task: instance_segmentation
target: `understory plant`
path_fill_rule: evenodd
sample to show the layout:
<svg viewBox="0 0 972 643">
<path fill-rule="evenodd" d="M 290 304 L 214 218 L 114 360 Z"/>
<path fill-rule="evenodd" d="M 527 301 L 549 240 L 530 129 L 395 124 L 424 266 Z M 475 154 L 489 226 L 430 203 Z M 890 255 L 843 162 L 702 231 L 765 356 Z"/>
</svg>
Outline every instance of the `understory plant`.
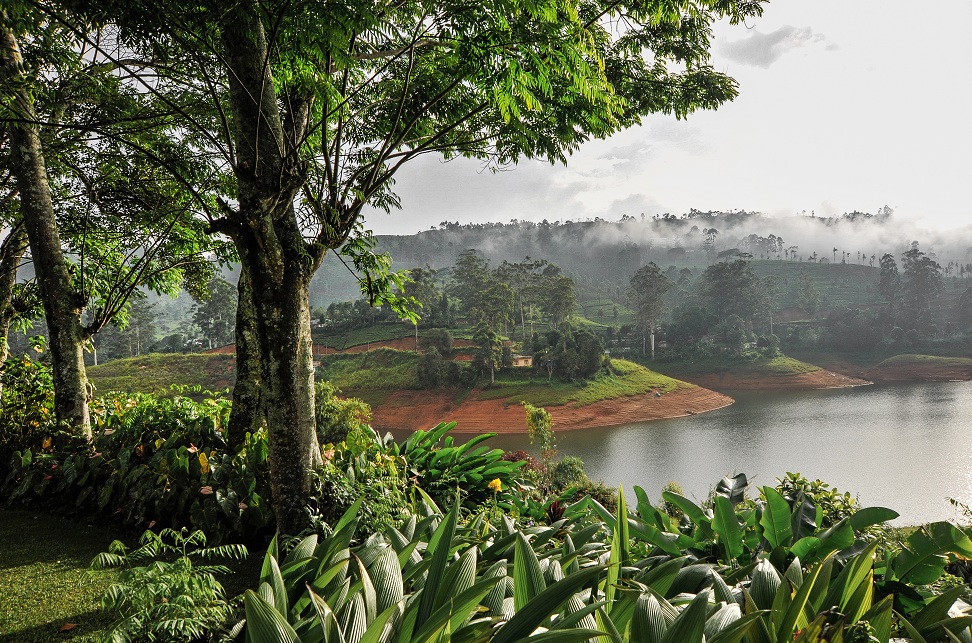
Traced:
<svg viewBox="0 0 972 643">
<path fill-rule="evenodd" d="M 57 449 L 51 444 L 15 451 L 8 460 L 2 490 L 7 504 L 51 505 L 88 516 L 102 515 L 132 526 L 194 527 L 205 530 L 212 542 L 266 537 L 273 529 L 273 517 L 269 502 L 268 459 L 269 452 L 265 430 L 245 437 L 237 451 L 229 451 L 224 438 L 229 406 L 222 398 L 207 398 L 198 402 L 183 396 L 164 398 L 148 395 L 116 395 L 101 398 L 93 405 L 94 451 Z"/>
<path fill-rule="evenodd" d="M 158 533 L 146 531 L 141 538 L 139 548 L 130 551 L 121 541 L 113 541 L 108 552 L 99 554 L 91 563 L 93 570 L 122 567 L 119 581 L 111 586 L 102 600 L 102 608 L 116 617 L 108 632 L 108 639 L 114 642 L 131 641 L 189 641 L 202 640 L 222 628 L 232 614 L 232 605 L 215 575 L 231 573 L 227 567 L 209 562 L 218 559 L 243 559 L 247 554 L 246 547 L 239 545 L 207 546 L 205 533 L 197 530 L 189 534 L 184 530 L 163 529 Z"/>
<path fill-rule="evenodd" d="M 766 501 L 759 519 L 747 526 L 750 508 L 729 509 L 717 499 L 708 537 L 695 532 L 695 524 L 663 535 L 645 522 L 640 492 L 637 511 L 629 512 L 623 492 L 618 492 L 616 513 L 609 513 L 588 497 L 564 508 L 561 519 L 549 525 L 523 526 L 507 516 L 484 511 L 461 520 L 458 501 L 445 514 L 426 496 L 401 526 L 360 538 L 356 536 L 360 502 L 352 506 L 327 537 L 309 536 L 285 552 L 274 542 L 266 554 L 259 586 L 244 595 L 247 641 L 336 641 L 401 642 L 530 640 L 690 643 L 889 642 L 893 636 L 907 636 L 911 641 L 969 640 L 972 617 L 955 589 L 935 595 L 919 592 L 919 583 L 942 571 L 948 552 L 967 552 L 967 537 L 952 526 L 930 525 L 899 551 L 881 551 L 878 540 L 809 554 L 807 563 L 794 555 L 774 561 L 773 548 L 752 549 L 748 557 L 719 545 L 733 520 L 742 537 L 776 542 L 792 555 L 778 500 Z M 860 525 L 878 517 L 873 512 L 858 520 Z M 715 539 L 715 546 L 705 547 L 705 538 Z"/>
</svg>

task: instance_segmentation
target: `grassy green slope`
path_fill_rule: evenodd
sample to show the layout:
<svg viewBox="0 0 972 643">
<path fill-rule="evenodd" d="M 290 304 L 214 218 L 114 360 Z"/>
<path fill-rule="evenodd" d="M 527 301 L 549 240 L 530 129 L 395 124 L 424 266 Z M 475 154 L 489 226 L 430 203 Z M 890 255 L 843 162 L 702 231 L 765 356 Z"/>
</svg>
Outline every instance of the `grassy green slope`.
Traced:
<svg viewBox="0 0 972 643">
<path fill-rule="evenodd" d="M 344 395 L 358 397 L 373 405 L 379 404 L 394 390 L 418 388 L 416 371 L 420 356 L 413 352 L 381 348 L 369 352 L 329 355 L 323 359 L 317 373 L 317 378 L 328 380 L 338 387 Z"/>
<path fill-rule="evenodd" d="M 740 357 L 718 356 L 706 359 L 698 359 L 658 363 L 654 365 L 658 369 L 675 377 L 684 376 L 715 374 L 729 374 L 740 377 L 767 377 L 792 375 L 820 370 L 820 367 L 783 355 L 772 358 L 761 356 L 756 357 L 744 356 Z"/>
<path fill-rule="evenodd" d="M 912 354 L 903 354 L 888 358 L 880 362 L 875 368 L 890 367 L 898 368 L 919 367 L 923 367 L 952 368 L 957 367 L 962 368 L 972 366 L 972 358 L 962 357 L 944 357 L 928 355 Z"/>
<path fill-rule="evenodd" d="M 545 377 L 530 377 L 518 369 L 498 375 L 496 385 L 480 392 L 479 397 L 485 399 L 503 399 L 515 402 L 528 398 L 535 405 L 548 406 L 572 403 L 584 406 L 598 401 L 646 393 L 653 391 L 667 392 L 680 388 L 687 388 L 695 386 L 650 370 L 638 364 L 624 360 L 616 359 L 612 361 L 612 374 L 602 373 L 589 380 L 575 382 L 547 381 Z"/>
<path fill-rule="evenodd" d="M 571 403 L 586 405 L 598 401 L 654 391 L 664 392 L 691 386 L 628 361 L 612 360 L 612 374 L 603 373 L 590 380 L 579 382 L 548 381 L 545 376 L 535 374 L 530 369 L 509 369 L 497 373 L 496 384 L 477 392 L 480 398 L 488 399 L 531 400 L 538 405 L 555 405 Z M 413 353 L 386 349 L 380 349 L 366 353 L 333 355 L 326 358 L 319 372 L 320 376 L 331 381 L 347 395 L 358 397 L 377 405 L 394 390 L 419 388 L 415 373 L 419 357 Z"/>
<path fill-rule="evenodd" d="M 205 390 L 221 390 L 234 385 L 236 376 L 235 356 L 231 354 L 153 354 L 117 360 L 87 368 L 89 380 L 94 384 L 97 395 L 112 391 L 160 393 L 168 392 L 172 384 L 199 386 Z"/>
</svg>

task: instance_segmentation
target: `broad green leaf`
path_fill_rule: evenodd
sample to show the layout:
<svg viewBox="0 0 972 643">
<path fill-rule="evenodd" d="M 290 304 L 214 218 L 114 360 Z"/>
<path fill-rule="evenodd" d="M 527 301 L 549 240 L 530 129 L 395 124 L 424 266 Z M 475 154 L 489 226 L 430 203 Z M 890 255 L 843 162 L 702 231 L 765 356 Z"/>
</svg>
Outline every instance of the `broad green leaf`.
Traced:
<svg viewBox="0 0 972 643">
<path fill-rule="evenodd" d="M 861 617 L 861 620 L 867 620 L 871 625 L 875 635 L 880 643 L 889 643 L 892 627 L 893 609 L 893 594 L 885 597 L 871 608 L 872 609 Z"/>
<path fill-rule="evenodd" d="M 790 510 L 789 505 L 783 497 L 772 487 L 766 486 L 762 488 L 767 505 L 763 509 L 759 522 L 763 529 L 763 536 L 770 544 L 772 549 L 787 543 L 792 537 L 792 531 L 790 523 Z"/>
<path fill-rule="evenodd" d="M 745 491 L 749 486 L 747 475 L 740 473 L 733 477 L 725 477 L 720 480 L 715 489 L 715 493 L 726 498 L 730 503 L 734 507 L 745 499 Z"/>
<path fill-rule="evenodd" d="M 658 643 L 662 640 L 670 622 L 665 617 L 665 613 L 659 600 L 653 593 L 647 592 L 640 595 L 637 600 L 631 624 L 631 630 L 632 640 L 647 643 Z"/>
<path fill-rule="evenodd" d="M 750 636 L 758 627 L 762 626 L 762 612 L 757 612 L 742 616 L 716 633 L 710 638 L 706 636 L 706 643 L 740 643 L 745 637 Z"/>
<path fill-rule="evenodd" d="M 762 558 L 754 571 L 749 588 L 749 592 L 757 609 L 764 610 L 771 608 L 782 581 L 780 575 L 768 560 Z"/>
<path fill-rule="evenodd" d="M 383 640 L 382 636 L 387 625 L 396 615 L 400 615 L 404 607 L 404 602 L 399 602 L 388 607 L 377 616 L 375 620 L 370 623 L 367 630 L 362 637 L 359 643 L 381 643 Z"/>
<path fill-rule="evenodd" d="M 524 608 L 531 600 L 543 591 L 546 587 L 539 561 L 528 540 L 522 533 L 518 532 L 515 547 L 513 570 L 514 592 L 514 602 L 517 612 Z"/>
<path fill-rule="evenodd" d="M 433 534 L 426 549 L 426 557 L 430 557 L 431 563 L 426 576 L 426 580 L 420 600 L 417 616 L 419 623 L 424 623 L 430 616 L 434 609 L 438 585 L 442 579 L 451 554 L 451 548 L 456 529 L 458 517 L 458 510 L 460 503 L 457 496 L 452 507 Z"/>
<path fill-rule="evenodd" d="M 663 499 L 681 509 L 685 514 L 701 532 L 704 538 L 711 538 L 713 535 L 712 530 L 710 525 L 711 521 L 701 508 L 690 500 L 678 494 L 666 491 L 662 493 Z"/>
<path fill-rule="evenodd" d="M 621 568 L 626 562 L 628 555 L 628 529 L 627 510 L 624 498 L 623 489 L 619 487 L 618 496 L 617 518 L 612 534 L 611 547 L 609 556 L 607 576 L 605 580 L 604 591 L 606 602 L 605 610 L 609 615 L 614 605 L 614 599 L 617 587 L 621 574 Z"/>
<path fill-rule="evenodd" d="M 743 552 L 742 533 L 734 510 L 729 500 L 722 496 L 715 496 L 714 501 L 714 515 L 711 525 L 726 553 L 726 561 L 733 561 L 740 557 Z"/>
<path fill-rule="evenodd" d="M 868 507 L 855 512 L 850 518 L 850 523 L 855 532 L 859 533 L 871 526 L 879 524 L 893 520 L 899 517 L 899 514 L 893 510 L 882 507 Z"/>
<path fill-rule="evenodd" d="M 678 573 L 688 560 L 686 557 L 679 557 L 664 562 L 639 575 L 636 579 L 640 582 L 649 587 L 662 596 L 666 596 Z"/>
<path fill-rule="evenodd" d="M 669 626 L 661 643 L 702 643 L 708 607 L 709 592 L 706 590 L 697 595 Z M 728 504 L 728 500 L 720 496 L 719 497 Z"/>
<path fill-rule="evenodd" d="M 247 643 L 301 643 L 296 633 L 284 616 L 279 613 L 276 608 L 268 603 L 252 590 L 246 590 L 244 597 L 244 602 L 246 618 L 246 637 Z"/>
<path fill-rule="evenodd" d="M 851 547 L 854 543 L 854 532 L 850 525 L 848 518 L 843 518 L 828 529 L 816 535 L 822 543 L 818 552 L 819 555 L 825 555 L 831 552 Z"/>
<path fill-rule="evenodd" d="M 512 643 L 528 636 L 567 601 L 569 597 L 593 581 L 605 570 L 602 566 L 593 566 L 581 570 L 546 588 L 521 608 L 517 610 L 515 615 L 497 631 L 490 643 Z"/>
<path fill-rule="evenodd" d="M 428 643 L 434 639 L 436 634 L 446 628 L 451 632 L 459 628 L 476 610 L 483 599 L 496 584 L 500 581 L 502 577 L 493 577 L 482 580 L 461 592 L 451 597 L 436 610 L 427 621 L 421 624 L 419 629 L 410 640 L 416 643 Z"/>
<path fill-rule="evenodd" d="M 786 641 L 792 640 L 794 633 L 800 625 L 807 625 L 800 621 L 812 590 L 820 577 L 821 565 L 817 565 L 806 574 L 803 584 L 796 591 L 777 629 L 777 640 Z"/>
<path fill-rule="evenodd" d="M 794 541 L 798 541 L 803 538 L 809 536 L 814 535 L 820 523 L 817 518 L 817 506 L 801 492 L 800 492 L 794 502 L 793 509 L 791 513 L 791 529 Z"/>
<path fill-rule="evenodd" d="M 924 526 L 910 535 L 904 547 L 894 560 L 893 570 L 896 577 L 903 582 L 919 585 L 929 584 L 940 578 L 947 560 L 946 553 L 957 553 L 967 557 L 972 557 L 972 543 L 966 535 L 947 522 L 938 522 Z"/>
</svg>

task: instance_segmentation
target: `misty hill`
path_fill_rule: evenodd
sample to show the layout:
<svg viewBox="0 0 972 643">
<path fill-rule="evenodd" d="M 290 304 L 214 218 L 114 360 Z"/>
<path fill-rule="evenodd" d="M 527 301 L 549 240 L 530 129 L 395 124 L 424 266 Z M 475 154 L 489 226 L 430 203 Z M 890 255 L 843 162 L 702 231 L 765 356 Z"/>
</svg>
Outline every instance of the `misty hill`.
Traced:
<svg viewBox="0 0 972 643">
<path fill-rule="evenodd" d="M 831 290 L 835 276 L 840 293 L 833 304 L 875 304 L 878 259 L 887 252 L 898 257 L 918 240 L 923 251 L 946 268 L 946 276 L 965 275 L 965 267 L 972 269 L 972 239 L 962 234 L 922 231 L 894 218 L 886 206 L 875 213 L 854 212 L 828 218 L 802 214 L 789 217 L 772 217 L 756 212 L 699 212 L 643 218 L 623 215 L 620 220 L 558 221 L 467 224 L 444 222 L 435 228 L 412 235 L 378 236 L 378 250 L 391 254 L 396 270 L 427 266 L 436 269 L 452 267 L 462 250 L 476 249 L 496 266 L 503 261 L 521 261 L 527 256 L 554 262 L 575 280 L 581 301 L 605 295 L 619 300 L 632 273 L 651 260 L 663 267 L 690 268 L 695 272 L 737 251 L 753 256 L 755 269 L 762 274 L 779 273 L 788 280 L 802 266 L 840 265 L 841 271 L 824 273 L 810 268 L 810 275 Z M 312 288 L 313 307 L 360 297 L 360 291 L 352 273 L 334 255 L 329 255 Z"/>
</svg>

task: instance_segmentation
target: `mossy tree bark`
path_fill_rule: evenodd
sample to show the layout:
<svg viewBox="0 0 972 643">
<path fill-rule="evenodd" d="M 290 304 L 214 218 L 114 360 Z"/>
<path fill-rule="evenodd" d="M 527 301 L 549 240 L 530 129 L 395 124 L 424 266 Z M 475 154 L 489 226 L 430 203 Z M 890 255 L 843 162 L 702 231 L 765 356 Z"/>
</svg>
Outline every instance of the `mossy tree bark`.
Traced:
<svg viewBox="0 0 972 643">
<path fill-rule="evenodd" d="M 259 345 L 259 331 L 248 271 L 242 271 L 238 283 L 238 291 L 235 340 L 236 344 L 236 383 L 234 387 L 233 400 L 228 430 L 228 441 L 231 448 L 235 449 L 242 445 L 247 433 L 254 433 L 266 425 L 266 421 L 261 399 L 261 373 L 262 363 Z"/>
<path fill-rule="evenodd" d="M 10 325 L 18 313 L 14 300 L 14 290 L 18 268 L 27 250 L 28 242 L 25 229 L 22 222 L 16 222 L 0 246 L 0 363 L 7 359 L 8 353 L 8 336 Z"/>
<path fill-rule="evenodd" d="M 299 106 L 289 115 L 286 134 L 267 60 L 269 54 L 263 26 L 254 2 L 242 2 L 223 5 L 220 33 L 224 49 L 237 155 L 234 171 L 238 186 L 238 208 L 227 216 L 225 230 L 235 241 L 243 273 L 239 304 L 244 324 L 238 328 L 238 357 L 240 331 L 254 335 L 243 339 L 244 376 L 234 396 L 234 406 L 239 400 L 245 407 L 238 415 L 234 433 L 257 422 L 253 409 L 262 408 L 268 427 L 273 505 L 279 533 L 297 534 L 307 526 L 306 499 L 310 490 L 310 473 L 322 463 L 315 423 L 312 348 L 310 331 L 309 282 L 324 256 L 324 248 L 304 240 L 293 209 L 294 198 L 306 177 L 291 144 L 303 138 Z M 254 379 L 256 361 L 260 361 L 259 382 Z"/>
<path fill-rule="evenodd" d="M 74 287 L 57 228 L 41 138 L 33 101 L 25 83 L 16 89 L 12 106 L 19 119 L 9 124 L 11 166 L 20 196 L 20 208 L 28 239 L 37 282 L 44 306 L 48 328 L 55 393 L 55 410 L 58 421 L 69 425 L 79 437 L 90 440 L 91 430 L 88 408 L 88 388 L 83 359 L 82 342 L 84 338 L 81 316 L 84 305 Z M 3 66 L 22 76 L 23 63 L 15 36 L 8 28 L 0 34 Z"/>
</svg>

